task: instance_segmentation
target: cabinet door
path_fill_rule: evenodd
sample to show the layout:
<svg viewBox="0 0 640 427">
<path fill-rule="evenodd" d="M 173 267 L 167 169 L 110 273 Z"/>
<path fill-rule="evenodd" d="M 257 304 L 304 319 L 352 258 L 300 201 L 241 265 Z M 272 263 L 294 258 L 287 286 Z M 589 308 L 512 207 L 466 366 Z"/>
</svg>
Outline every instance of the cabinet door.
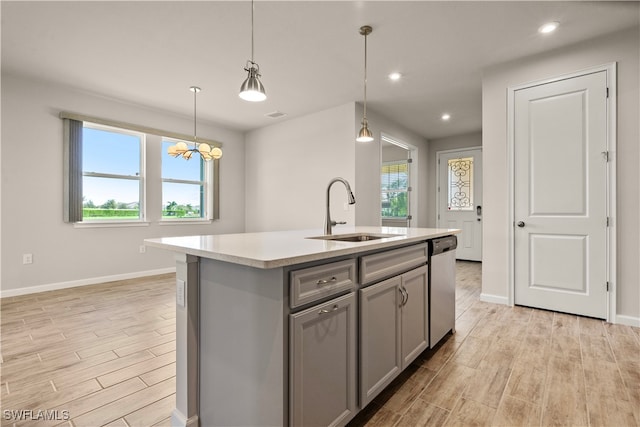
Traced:
<svg viewBox="0 0 640 427">
<path fill-rule="evenodd" d="M 346 424 L 357 412 L 356 331 L 356 298 L 354 292 L 290 316 L 290 424 L 296 426 L 333 426 Z"/>
<path fill-rule="evenodd" d="M 400 373 L 402 361 L 400 351 L 401 327 L 400 309 L 403 299 L 400 290 L 401 277 L 398 276 L 360 290 L 360 403 L 362 408 L 366 405 L 379 393 Z"/>
<path fill-rule="evenodd" d="M 428 347 L 429 338 L 428 313 L 428 291 L 427 266 L 423 266 L 401 275 L 402 285 L 406 292 L 405 301 L 401 311 L 402 315 L 402 337 L 401 341 L 402 355 L 402 369 L 404 369 L 423 351 Z"/>
</svg>

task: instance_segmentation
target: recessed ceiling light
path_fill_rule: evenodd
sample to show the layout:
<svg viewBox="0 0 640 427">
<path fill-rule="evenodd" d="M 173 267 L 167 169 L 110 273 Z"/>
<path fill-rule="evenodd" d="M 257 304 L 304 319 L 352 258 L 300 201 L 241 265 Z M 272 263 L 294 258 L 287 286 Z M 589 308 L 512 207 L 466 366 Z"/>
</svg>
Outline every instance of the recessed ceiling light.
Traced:
<svg viewBox="0 0 640 427">
<path fill-rule="evenodd" d="M 450 120 L 451 116 L 450 114 L 446 113 L 444 113 L 441 117 L 441 119 L 444 121 L 446 121 Z"/>
<path fill-rule="evenodd" d="M 546 23 L 539 27 L 538 32 L 544 34 L 550 33 L 554 31 L 558 28 L 559 24 L 560 23 L 555 21 L 553 22 Z"/>
<path fill-rule="evenodd" d="M 401 73 L 397 72 L 394 72 L 390 73 L 389 76 L 388 76 L 390 80 L 395 81 L 399 80 L 402 76 Z"/>
</svg>

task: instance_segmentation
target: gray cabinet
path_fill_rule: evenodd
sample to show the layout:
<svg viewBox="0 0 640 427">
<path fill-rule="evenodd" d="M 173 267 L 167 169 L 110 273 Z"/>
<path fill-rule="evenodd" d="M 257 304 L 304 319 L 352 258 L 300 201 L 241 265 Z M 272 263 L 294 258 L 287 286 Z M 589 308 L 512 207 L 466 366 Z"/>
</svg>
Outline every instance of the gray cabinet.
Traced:
<svg viewBox="0 0 640 427">
<path fill-rule="evenodd" d="M 402 316 L 402 341 L 401 345 L 402 351 L 402 369 L 404 369 L 423 351 L 428 347 L 429 337 L 428 294 L 428 270 L 426 265 L 408 272 L 402 275 L 402 284 L 406 293 L 406 298 L 404 303 L 401 308 Z"/>
<path fill-rule="evenodd" d="M 290 390 L 289 394 L 290 424 L 294 426 L 336 426 L 346 424 L 357 412 L 357 359 L 356 336 L 357 330 L 356 301 L 355 292 L 343 296 L 290 315 Z"/>
<path fill-rule="evenodd" d="M 427 266 L 423 266 L 360 290 L 360 403 L 363 408 L 379 393 L 428 346 L 428 291 Z"/>
<path fill-rule="evenodd" d="M 402 360 L 400 352 L 401 338 L 401 314 L 400 307 L 403 297 L 400 291 L 401 278 L 398 276 L 360 290 L 360 403 L 363 408 L 398 375 L 402 368 Z"/>
</svg>

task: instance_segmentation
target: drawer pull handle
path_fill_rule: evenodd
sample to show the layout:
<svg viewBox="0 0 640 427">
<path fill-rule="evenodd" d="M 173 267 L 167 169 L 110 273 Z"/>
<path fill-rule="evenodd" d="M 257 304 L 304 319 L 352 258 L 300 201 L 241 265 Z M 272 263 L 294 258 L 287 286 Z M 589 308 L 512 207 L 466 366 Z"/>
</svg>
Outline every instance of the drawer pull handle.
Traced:
<svg viewBox="0 0 640 427">
<path fill-rule="evenodd" d="M 334 311 L 338 310 L 339 307 L 336 303 L 331 310 L 323 309 L 318 312 L 318 315 L 322 315 L 327 314 Z"/>
<path fill-rule="evenodd" d="M 335 276 L 330 279 L 326 280 L 327 279 L 322 279 L 317 281 L 317 285 L 323 285 L 325 284 L 337 282 L 337 278 Z"/>
</svg>

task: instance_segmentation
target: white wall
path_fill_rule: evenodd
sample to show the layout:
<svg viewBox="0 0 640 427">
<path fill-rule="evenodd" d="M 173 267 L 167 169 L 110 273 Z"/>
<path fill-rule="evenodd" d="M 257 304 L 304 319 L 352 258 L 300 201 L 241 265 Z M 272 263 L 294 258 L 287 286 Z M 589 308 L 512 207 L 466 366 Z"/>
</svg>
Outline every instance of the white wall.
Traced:
<svg viewBox="0 0 640 427">
<path fill-rule="evenodd" d="M 357 202 L 345 212 L 346 195 L 342 184 L 337 183 L 331 189 L 332 219 L 341 221 L 345 220 L 351 225 L 380 225 L 380 135 L 381 131 L 420 148 L 418 163 L 425 166 L 427 151 L 424 139 L 374 112 L 368 111 L 368 116 L 375 139 L 372 143 L 357 143 L 355 139 L 362 117 L 362 105 L 349 103 L 316 113 L 289 120 L 249 132 L 246 136 L 246 231 L 255 231 L 314 228 L 321 231 L 324 223 L 326 188 L 331 178 L 341 176 L 350 182 Z M 427 172 L 419 171 L 419 180 L 424 181 Z"/>
<path fill-rule="evenodd" d="M 2 157 L 1 208 L 2 266 L 1 287 L 3 296 L 55 287 L 93 283 L 128 275 L 173 268 L 175 264 L 171 252 L 150 248 L 142 255 L 138 249 L 145 238 L 176 235 L 243 232 L 244 225 L 244 141 L 241 133 L 203 122 L 198 123 L 199 134 L 205 138 L 217 140 L 223 143 L 224 156 L 221 162 L 220 220 L 208 225 L 157 225 L 161 213 L 148 208 L 151 224 L 146 227 L 106 228 L 78 228 L 63 222 L 63 163 L 62 120 L 57 117 L 61 110 L 189 134 L 193 124 L 192 118 L 180 117 L 60 86 L 6 74 L 2 74 Z M 149 179 L 159 179 L 160 168 L 148 162 Z M 160 146 L 149 141 L 148 154 L 160 159 Z M 33 265 L 22 265 L 23 253 L 33 253 Z M 160 194 L 148 194 L 148 202 L 161 200 Z"/>
<path fill-rule="evenodd" d="M 484 181 L 483 278 L 483 295 L 507 298 L 508 292 L 508 219 L 509 205 L 507 159 L 507 87 L 548 78 L 615 61 L 618 63 L 618 100 L 617 147 L 616 159 L 617 165 L 617 284 L 617 320 L 640 325 L 640 286 L 638 286 L 640 274 L 640 215 L 639 191 L 640 183 L 639 119 L 640 115 L 639 102 L 639 29 L 628 30 L 576 45 L 485 70 L 483 78 L 483 141 Z"/>
<path fill-rule="evenodd" d="M 349 182 L 356 197 L 356 205 L 344 211 L 343 205 L 347 200 L 344 186 L 340 183 L 333 184 L 331 192 L 332 218 L 337 221 L 347 221 L 349 225 L 354 225 L 354 207 L 359 207 L 360 199 L 354 171 L 355 158 L 354 103 L 349 103 L 313 114 L 281 122 L 249 132 L 246 136 L 246 203 L 246 228 L 247 232 L 315 228 L 321 231 L 324 225 L 326 192 L 327 185 L 333 177 L 343 177 Z"/>
<path fill-rule="evenodd" d="M 427 227 L 436 227 L 437 220 L 436 203 L 437 191 L 436 193 L 437 160 L 436 155 L 438 151 L 442 151 L 456 149 L 482 146 L 482 131 L 429 140 L 428 143 L 428 176 L 427 180 L 428 186 L 427 192 L 428 206 Z"/>
<path fill-rule="evenodd" d="M 411 224 L 421 228 L 427 226 L 427 179 L 428 174 L 427 145 L 426 139 L 374 111 L 367 109 L 367 117 L 370 129 L 374 135 L 375 141 L 368 143 L 356 143 L 356 183 L 366 198 L 362 197 L 356 210 L 356 224 L 363 226 L 379 226 L 381 222 L 380 211 L 380 172 L 381 158 L 380 137 L 382 133 L 416 147 L 418 151 L 413 164 L 418 170 L 417 182 L 412 183 L 417 199 L 417 221 Z M 363 114 L 363 108 L 361 104 L 356 104 L 353 139 L 360 128 Z"/>
</svg>

